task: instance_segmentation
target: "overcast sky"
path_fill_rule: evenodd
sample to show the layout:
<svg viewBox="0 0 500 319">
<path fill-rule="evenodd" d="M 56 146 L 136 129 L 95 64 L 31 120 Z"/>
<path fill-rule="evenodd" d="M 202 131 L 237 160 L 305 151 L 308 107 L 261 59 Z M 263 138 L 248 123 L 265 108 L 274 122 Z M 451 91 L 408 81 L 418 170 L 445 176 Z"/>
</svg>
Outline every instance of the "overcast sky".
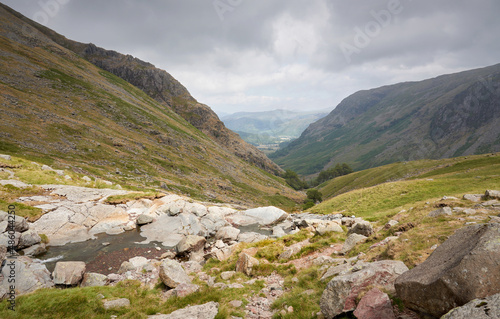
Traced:
<svg viewBox="0 0 500 319">
<path fill-rule="evenodd" d="M 0 0 L 30 18 L 49 27 L 71 39 L 130 54 L 169 72 L 183 84 L 197 100 L 208 105 L 217 112 L 258 111 L 275 109 L 300 110 L 332 109 L 344 98 L 356 91 L 404 81 L 420 80 L 443 74 L 500 63 L 500 1 L 496 0 L 373 0 L 367 1 L 325 0 L 65 0 Z"/>
</svg>

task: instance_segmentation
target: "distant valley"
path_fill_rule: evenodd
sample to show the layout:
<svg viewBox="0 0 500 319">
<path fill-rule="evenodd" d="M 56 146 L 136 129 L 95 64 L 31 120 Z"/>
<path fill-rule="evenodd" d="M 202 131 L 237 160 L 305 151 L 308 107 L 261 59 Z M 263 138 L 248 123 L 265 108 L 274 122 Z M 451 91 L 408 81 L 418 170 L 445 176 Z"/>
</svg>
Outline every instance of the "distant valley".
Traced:
<svg viewBox="0 0 500 319">
<path fill-rule="evenodd" d="M 301 112 L 278 109 L 278 110 L 259 112 L 239 112 L 221 116 L 221 119 L 228 128 L 239 134 L 242 139 L 268 154 L 277 150 L 281 143 L 286 143 L 299 137 L 306 128 L 312 123 L 326 116 L 330 110 L 324 110 L 305 112 Z"/>
</svg>

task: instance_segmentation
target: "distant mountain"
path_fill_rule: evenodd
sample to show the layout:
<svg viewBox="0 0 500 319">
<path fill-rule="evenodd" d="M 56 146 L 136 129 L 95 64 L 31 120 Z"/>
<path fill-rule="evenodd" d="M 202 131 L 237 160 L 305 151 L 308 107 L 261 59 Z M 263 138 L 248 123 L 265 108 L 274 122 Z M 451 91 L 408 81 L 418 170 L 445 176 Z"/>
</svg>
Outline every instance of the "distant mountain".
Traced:
<svg viewBox="0 0 500 319">
<path fill-rule="evenodd" d="M 296 139 L 307 128 L 309 124 L 327 115 L 329 111 L 298 112 L 278 109 L 278 110 L 259 112 L 240 112 L 224 116 L 221 118 L 225 125 L 232 130 L 239 133 L 244 140 L 255 145 L 262 144 L 276 143 L 281 142 L 283 138 L 288 139 Z"/>
<path fill-rule="evenodd" d="M 276 172 L 281 170 L 259 151 L 239 138 L 237 134 L 227 129 L 208 106 L 198 103 L 183 86 L 166 72 L 132 57 L 69 40 L 51 30 L 32 21 L 0 3 L 0 112 L 0 152 L 39 161 L 57 168 L 66 168 L 95 177 L 104 178 L 125 186 L 140 188 L 148 187 L 165 189 L 206 199 L 250 205 L 269 204 L 284 200 L 284 195 L 296 199 L 302 196 L 287 187 L 282 179 L 263 171 Z"/>
<path fill-rule="evenodd" d="M 401 83 L 355 93 L 343 100 L 329 115 L 310 125 L 299 138 L 284 148 L 271 155 L 275 162 L 284 167 L 293 169 L 303 174 L 312 174 L 338 163 L 346 162 L 357 170 L 400 161 L 423 159 L 436 159 L 500 151 L 500 64 L 492 66 L 438 77 L 424 81 Z"/>
</svg>

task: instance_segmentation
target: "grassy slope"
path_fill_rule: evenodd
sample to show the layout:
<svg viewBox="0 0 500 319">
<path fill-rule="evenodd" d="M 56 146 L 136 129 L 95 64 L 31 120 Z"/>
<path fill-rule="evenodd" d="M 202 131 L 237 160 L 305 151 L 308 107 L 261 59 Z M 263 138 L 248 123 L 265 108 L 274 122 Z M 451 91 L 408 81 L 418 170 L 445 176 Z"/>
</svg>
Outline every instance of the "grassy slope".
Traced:
<svg viewBox="0 0 500 319">
<path fill-rule="evenodd" d="M 0 153 L 9 154 L 51 165 L 56 169 L 66 169 L 110 180 L 123 186 L 142 188 L 158 188 L 161 184 L 168 190 L 186 194 L 200 199 L 231 202 L 249 205 L 262 205 L 285 201 L 282 196 L 300 200 L 301 195 L 288 188 L 283 180 L 250 165 L 223 149 L 170 109 L 160 104 L 132 85 L 78 57 L 73 53 L 42 37 L 38 46 L 31 46 L 8 39 L 0 28 L 0 46 L 4 54 L 0 58 L 4 67 L 0 71 L 0 108 L 2 112 Z M 16 19 L 2 21 L 4 29 L 15 28 Z M 287 200 L 285 209 L 294 209 L 294 200 Z"/>
<path fill-rule="evenodd" d="M 433 218 L 427 217 L 429 212 L 444 205 L 469 208 L 476 204 L 460 198 L 466 193 L 482 193 L 489 188 L 498 188 L 500 184 L 500 162 L 498 154 L 466 157 L 451 160 L 408 163 L 412 169 L 391 172 L 392 166 L 364 171 L 365 180 L 358 175 L 358 188 L 363 180 L 368 185 L 379 176 L 385 176 L 378 181 L 405 176 L 406 180 L 394 181 L 351 191 L 338 196 L 312 209 L 321 213 L 329 213 L 335 210 L 347 209 L 344 213 L 363 217 L 373 222 L 376 233 L 351 251 L 347 257 L 353 257 L 363 252 L 363 259 L 370 261 L 385 259 L 401 260 L 410 268 L 424 261 L 432 252 L 432 247 L 443 242 L 457 229 L 464 227 L 469 222 L 483 223 L 489 221 L 489 215 L 498 214 L 491 211 L 470 215 L 463 213 L 455 213 L 451 216 Z M 243 289 L 221 289 L 210 287 L 195 278 L 196 283 L 201 285 L 201 291 L 185 298 L 176 298 L 165 301 L 161 299 L 161 287 L 151 290 L 139 288 L 135 282 L 125 282 L 116 287 L 79 288 L 62 290 L 56 289 L 44 289 L 29 295 L 18 297 L 16 314 L 8 310 L 6 301 L 0 302 L 0 318 L 16 318 L 22 313 L 27 318 L 108 318 L 111 314 L 126 318 L 144 318 L 157 312 L 166 313 L 191 305 L 214 301 L 222 304 L 217 318 L 229 318 L 233 316 L 244 316 L 244 308 L 234 308 L 229 305 L 230 300 L 242 300 L 245 306 L 250 296 L 258 295 L 263 284 L 259 281 Z M 220 277 L 220 272 L 234 270 L 238 254 L 245 248 L 257 249 L 256 257 L 261 260 L 261 265 L 255 269 L 255 276 L 262 275 L 266 276 L 276 270 L 285 280 L 285 294 L 273 302 L 273 307 L 278 313 L 274 318 L 315 318 L 315 313 L 319 311 L 319 300 L 328 281 L 319 281 L 324 272 L 319 265 L 299 270 L 278 257 L 286 247 L 308 238 L 310 243 L 291 259 L 306 258 L 312 252 L 343 242 L 346 238 L 346 232 L 319 235 L 303 230 L 297 234 L 276 239 L 270 239 L 251 244 L 241 244 L 228 261 L 220 262 L 212 259 L 204 267 L 205 271 L 216 277 L 216 282 L 225 282 Z M 117 310 L 104 310 L 97 294 L 102 294 L 107 298 L 130 298 L 132 308 Z M 387 245 L 374 248 L 369 247 L 398 231 L 405 229 L 400 237 Z M 230 282 L 244 282 L 251 278 L 238 273 Z M 389 229 L 381 228 L 391 218 L 400 223 Z M 294 312 L 281 316 L 279 312 L 289 306 L 294 306 Z M 459 198 L 441 200 L 444 195 Z M 59 178 L 48 173 L 45 178 Z"/>
</svg>

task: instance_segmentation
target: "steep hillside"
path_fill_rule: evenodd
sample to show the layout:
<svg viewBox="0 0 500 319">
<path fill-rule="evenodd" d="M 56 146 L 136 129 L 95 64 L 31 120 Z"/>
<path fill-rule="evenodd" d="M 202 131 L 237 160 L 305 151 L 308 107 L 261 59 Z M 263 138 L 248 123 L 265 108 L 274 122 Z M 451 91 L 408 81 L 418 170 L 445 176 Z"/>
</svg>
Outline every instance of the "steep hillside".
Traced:
<svg viewBox="0 0 500 319">
<path fill-rule="evenodd" d="M 296 138 L 312 123 L 327 115 L 327 112 L 297 112 L 285 110 L 274 110 L 263 112 L 240 112 L 221 117 L 221 119 L 228 128 L 239 133 L 244 140 L 255 145 L 261 144 L 278 143 L 288 138 Z"/>
<path fill-rule="evenodd" d="M 20 18 L 4 7 L 0 6 L 0 108 L 3 116 L 0 125 L 0 151 L 25 158 L 33 158 L 59 169 L 64 168 L 113 181 L 124 186 L 157 188 L 161 186 L 165 189 L 207 199 L 251 205 L 258 203 L 278 204 L 288 201 L 284 196 L 297 199 L 301 196 L 285 186 L 282 180 L 249 164 L 218 144 L 183 118 L 165 103 L 160 103 L 136 87 L 116 76 L 95 66 L 75 53 L 61 46 Z"/>
<path fill-rule="evenodd" d="M 64 47 L 71 50 L 97 66 L 121 78 L 137 87 L 163 105 L 168 106 L 194 126 L 225 148 L 239 157 L 273 174 L 281 173 L 281 169 L 256 148 L 246 143 L 235 133 L 226 128 L 215 113 L 206 105 L 197 102 L 190 94 L 187 89 L 167 72 L 157 68 L 153 65 L 131 56 L 97 47 L 92 44 L 85 44 L 70 40 L 55 32 L 30 20 L 0 3 L 0 6 L 10 13 L 48 37 L 55 42 Z"/>
<path fill-rule="evenodd" d="M 457 156 L 500 151 L 500 64 L 489 67 L 439 77 L 419 82 L 402 83 L 356 93 L 346 98 L 326 117 L 310 125 L 298 139 L 285 148 L 272 155 L 273 160 L 283 167 L 294 169 L 303 174 L 312 174 L 337 163 L 346 162 L 356 169 L 362 169 L 400 161 L 447 158 Z"/>
</svg>

